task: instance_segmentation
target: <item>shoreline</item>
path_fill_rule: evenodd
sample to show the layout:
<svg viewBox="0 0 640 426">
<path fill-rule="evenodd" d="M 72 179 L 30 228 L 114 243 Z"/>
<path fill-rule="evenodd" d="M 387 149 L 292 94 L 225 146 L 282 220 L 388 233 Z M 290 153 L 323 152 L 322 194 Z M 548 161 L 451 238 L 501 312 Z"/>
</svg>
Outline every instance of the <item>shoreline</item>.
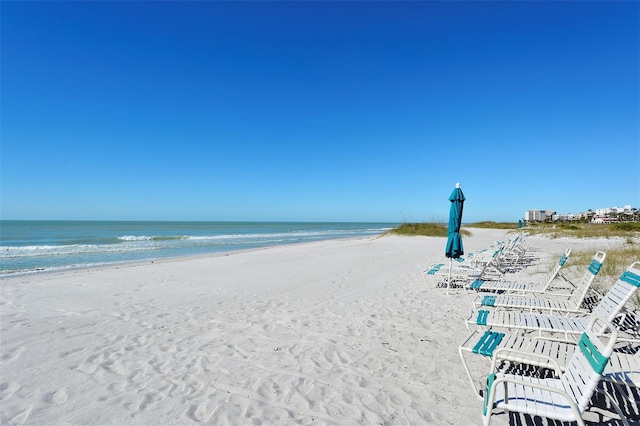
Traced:
<svg viewBox="0 0 640 426">
<path fill-rule="evenodd" d="M 165 259 L 151 262 L 9 277 L 0 280 L 1 373 L 0 378 L 0 423 L 9 425 L 30 424 L 110 425 L 121 424 L 231 425 L 244 424 L 481 424 L 482 402 L 473 395 L 456 348 L 468 334 L 464 322 L 470 311 L 464 295 L 427 285 L 421 271 L 444 258 L 445 238 L 378 235 L 263 247 L 248 250 Z M 541 261 L 527 270 L 532 280 L 543 279 L 554 257 L 566 249 L 566 242 L 527 237 Z M 512 236 L 501 230 L 477 230 L 463 240 L 466 253 L 476 251 Z M 508 417 L 496 416 L 494 424 L 508 424 Z M 592 248 L 583 241 L 570 241 L 578 247 Z"/>
<path fill-rule="evenodd" d="M 241 253 L 269 249 L 282 246 L 312 244 L 326 241 L 368 239 L 374 239 L 383 237 L 384 233 L 376 236 L 367 236 L 345 237 L 323 240 L 295 242 L 291 243 L 271 245 L 249 248 L 243 248 L 225 251 L 213 251 L 208 253 L 192 254 L 186 254 L 164 257 L 151 258 L 140 260 L 139 259 L 127 261 L 113 262 L 108 262 L 100 264 L 63 267 L 58 267 L 50 269 L 34 270 L 4 274 L 0 274 L 0 282 L 5 279 L 13 278 L 23 276 L 51 274 L 63 274 L 69 272 L 88 270 L 102 270 L 112 268 L 120 268 L 130 266 L 138 266 L 148 264 L 177 261 L 186 261 L 204 258 L 208 258 L 223 257 Z"/>
<path fill-rule="evenodd" d="M 8 225 L 3 221 L 2 245 L 0 255 L 0 275 L 4 276 L 106 266 L 196 255 L 205 255 L 309 241 L 377 235 L 390 229 L 381 224 L 358 222 L 351 223 L 233 222 L 88 222 L 74 221 L 60 222 L 32 221 L 20 222 L 10 221 Z"/>
</svg>

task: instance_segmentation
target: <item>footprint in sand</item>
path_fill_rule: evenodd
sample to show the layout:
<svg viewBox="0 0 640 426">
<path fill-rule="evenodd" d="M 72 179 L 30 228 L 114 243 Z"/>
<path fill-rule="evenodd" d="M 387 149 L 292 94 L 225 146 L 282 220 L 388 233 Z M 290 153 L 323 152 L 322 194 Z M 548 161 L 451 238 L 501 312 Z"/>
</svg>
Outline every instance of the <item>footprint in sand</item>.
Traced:
<svg viewBox="0 0 640 426">
<path fill-rule="evenodd" d="M 194 420 L 198 422 L 206 422 L 212 415 L 216 408 L 211 407 L 207 402 L 203 402 L 196 405 L 191 406 L 188 412 L 188 416 Z"/>
<path fill-rule="evenodd" d="M 130 372 L 128 368 L 125 367 L 122 363 L 117 360 L 113 360 L 115 361 L 109 361 L 102 364 L 102 367 L 106 369 L 111 372 L 122 375 L 126 375 Z"/>
<path fill-rule="evenodd" d="M 97 354 L 89 357 L 79 365 L 75 367 L 77 369 L 85 373 L 89 374 L 93 374 L 104 360 L 104 354 Z"/>
<path fill-rule="evenodd" d="M 121 393 L 125 391 L 127 387 L 127 383 L 125 382 L 115 382 L 108 385 L 107 388 L 110 393 Z"/>
<path fill-rule="evenodd" d="M 154 397 L 151 394 L 147 393 L 144 397 L 143 401 L 140 403 L 139 407 L 139 411 L 144 411 L 149 405 L 154 403 L 155 401 Z"/>
<path fill-rule="evenodd" d="M 26 423 L 29 416 L 32 410 L 32 406 L 27 406 L 12 417 L 8 419 L 8 424 L 13 425 L 21 425 Z"/>
<path fill-rule="evenodd" d="M 0 358 L 4 362 L 9 362 L 14 360 L 20 356 L 25 350 L 25 348 L 23 347 L 19 347 L 8 351 L 8 352 Z"/>
<path fill-rule="evenodd" d="M 48 402 L 53 404 L 60 405 L 66 402 L 68 398 L 68 396 L 67 392 L 65 388 L 61 388 L 59 389 L 58 389 L 48 393 L 45 398 L 46 402 Z"/>
<path fill-rule="evenodd" d="M 16 382 L 11 381 L 9 382 L 4 382 L 0 384 L 0 401 L 4 400 L 12 396 L 20 387 L 20 385 Z"/>
<path fill-rule="evenodd" d="M 66 357 L 85 350 L 84 348 L 77 348 L 58 354 L 59 358 L 66 358 Z"/>
</svg>

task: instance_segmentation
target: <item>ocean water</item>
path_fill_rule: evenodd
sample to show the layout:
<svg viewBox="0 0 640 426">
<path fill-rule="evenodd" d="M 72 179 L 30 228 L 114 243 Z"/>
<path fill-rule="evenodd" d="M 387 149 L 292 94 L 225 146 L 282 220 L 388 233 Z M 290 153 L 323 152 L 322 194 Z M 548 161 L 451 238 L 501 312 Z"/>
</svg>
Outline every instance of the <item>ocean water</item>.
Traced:
<svg viewBox="0 0 640 426">
<path fill-rule="evenodd" d="M 21 221 L 1 220 L 0 225 L 0 276 L 58 270 L 174 257 L 248 249 L 276 245 L 342 238 L 378 235 L 397 225 L 392 223 L 328 223 L 284 222 L 179 222 L 107 221 Z"/>
</svg>

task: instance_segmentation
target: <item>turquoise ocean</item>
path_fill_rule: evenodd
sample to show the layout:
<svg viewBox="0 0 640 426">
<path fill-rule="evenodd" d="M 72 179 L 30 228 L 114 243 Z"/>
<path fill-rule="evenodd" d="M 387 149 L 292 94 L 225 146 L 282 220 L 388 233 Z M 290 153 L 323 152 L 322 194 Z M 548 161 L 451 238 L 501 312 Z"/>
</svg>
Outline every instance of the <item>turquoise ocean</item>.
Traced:
<svg viewBox="0 0 640 426">
<path fill-rule="evenodd" d="M 0 276 L 88 267 L 131 262 L 250 249 L 268 246 L 334 239 L 379 235 L 397 225 L 393 223 L 253 222 L 171 222 L 149 221 L 24 221 L 0 220 Z"/>
</svg>

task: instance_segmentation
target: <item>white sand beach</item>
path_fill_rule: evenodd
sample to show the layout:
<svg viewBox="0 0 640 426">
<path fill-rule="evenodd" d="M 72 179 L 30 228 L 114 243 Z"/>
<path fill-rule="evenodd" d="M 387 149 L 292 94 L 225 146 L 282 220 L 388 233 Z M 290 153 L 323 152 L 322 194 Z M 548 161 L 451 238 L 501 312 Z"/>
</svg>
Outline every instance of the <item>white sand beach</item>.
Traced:
<svg viewBox="0 0 640 426">
<path fill-rule="evenodd" d="M 444 258 L 445 238 L 383 236 L 288 245 L 235 253 L 56 273 L 15 276 L 1 279 L 0 422 L 4 425 L 361 425 L 481 425 L 482 403 L 473 393 L 457 353 L 458 346 L 468 333 L 464 323 L 470 307 L 459 290 L 446 295 L 444 289 L 427 285 L 421 271 Z M 553 262 L 566 248 L 603 250 L 622 241 L 527 238 L 528 243 L 542 259 L 525 273 L 541 281 Z M 505 231 L 472 229 L 473 236 L 464 238 L 465 252 L 476 251 L 508 237 Z M 508 424 L 508 417 L 497 415 L 493 424 Z"/>
</svg>

